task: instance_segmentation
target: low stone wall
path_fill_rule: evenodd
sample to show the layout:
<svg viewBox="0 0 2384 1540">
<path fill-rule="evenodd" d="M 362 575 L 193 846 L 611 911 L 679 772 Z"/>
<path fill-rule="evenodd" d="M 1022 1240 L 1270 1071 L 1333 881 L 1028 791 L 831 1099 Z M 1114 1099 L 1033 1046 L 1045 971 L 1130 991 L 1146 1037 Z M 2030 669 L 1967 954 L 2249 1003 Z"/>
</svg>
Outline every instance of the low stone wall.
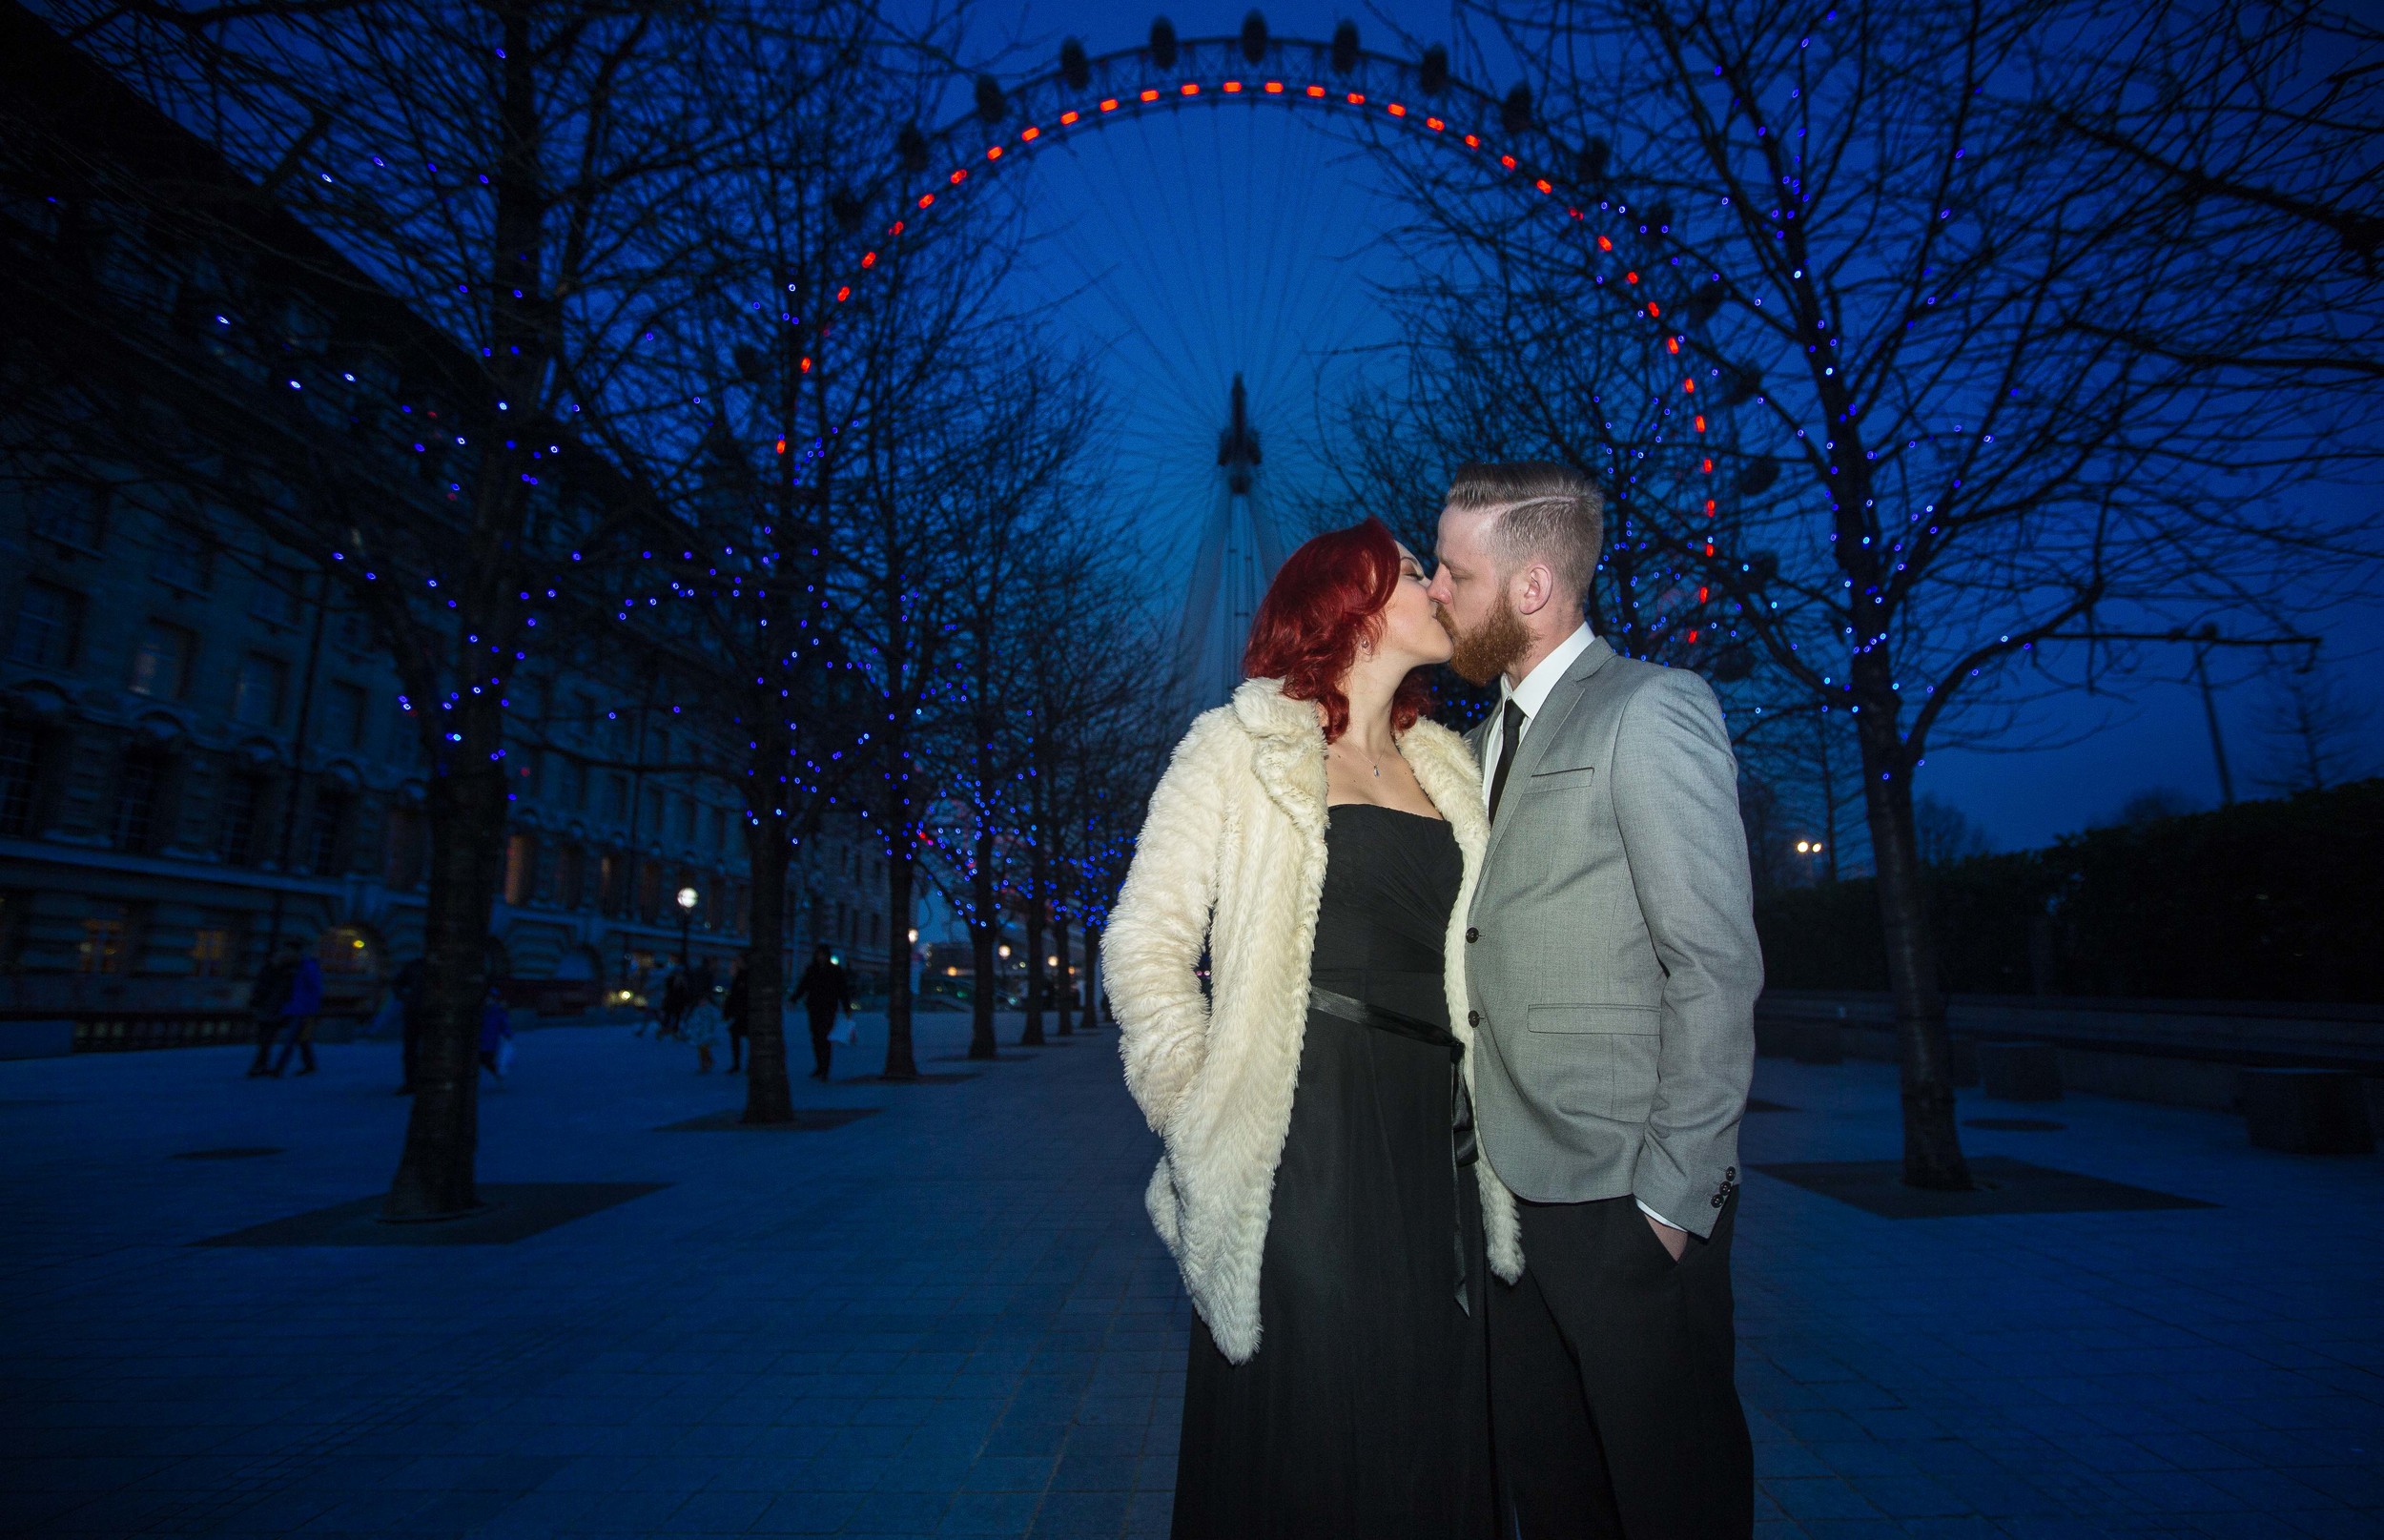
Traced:
<svg viewBox="0 0 2384 1540">
<path fill-rule="evenodd" d="M 2067 997 L 1954 996 L 1947 1005 L 1959 1085 L 1978 1084 L 1973 1045 L 1982 1040 L 2046 1041 L 2057 1048 L 2065 1088 L 2128 1099 L 2221 1111 L 2240 1110 L 2240 1070 L 2252 1066 L 2346 1069 L 2361 1075 L 2373 1122 L 2384 1128 L 2384 1007 L 2361 1005 L 2117 1000 Z M 1881 992 L 1768 992 L 1757 1004 L 1757 1053 L 1813 1062 L 1842 1058 L 1897 1061 L 1892 997 Z"/>
</svg>

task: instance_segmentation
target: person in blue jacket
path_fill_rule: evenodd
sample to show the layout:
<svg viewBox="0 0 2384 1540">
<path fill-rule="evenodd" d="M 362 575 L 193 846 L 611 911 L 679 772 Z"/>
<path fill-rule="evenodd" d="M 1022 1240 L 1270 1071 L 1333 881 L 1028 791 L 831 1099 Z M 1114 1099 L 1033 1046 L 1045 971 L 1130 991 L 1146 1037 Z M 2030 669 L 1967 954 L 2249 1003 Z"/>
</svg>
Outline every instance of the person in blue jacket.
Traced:
<svg viewBox="0 0 2384 1540">
<path fill-rule="evenodd" d="M 300 1075 L 315 1074 L 318 1066 L 312 1037 L 322 1001 L 324 982 L 319 961 L 302 939 L 293 938 L 284 941 L 284 960 L 289 966 L 288 992 L 277 1012 L 287 1035 L 270 1074 L 277 1078 L 285 1072 L 294 1054 L 301 1056 Z"/>
</svg>

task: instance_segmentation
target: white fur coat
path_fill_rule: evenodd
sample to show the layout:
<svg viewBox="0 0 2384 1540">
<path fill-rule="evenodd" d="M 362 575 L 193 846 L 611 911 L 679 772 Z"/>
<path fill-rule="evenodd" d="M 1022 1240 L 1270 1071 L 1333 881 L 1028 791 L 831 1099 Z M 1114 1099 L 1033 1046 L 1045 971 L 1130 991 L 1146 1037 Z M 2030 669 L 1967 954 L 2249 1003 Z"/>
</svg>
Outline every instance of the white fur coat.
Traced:
<svg viewBox="0 0 2384 1540">
<path fill-rule="evenodd" d="M 1153 796 L 1135 857 L 1103 938 L 1102 972 L 1120 1026 L 1126 1084 L 1165 1146 L 1145 1203 L 1212 1335 L 1229 1361 L 1245 1363 L 1260 1346 L 1260 1272 L 1276 1171 L 1289 1125 L 1307 1011 L 1311 955 L 1326 860 L 1326 741 L 1313 705 L 1284 696 L 1277 680 L 1243 683 L 1229 704 L 1201 715 L 1179 745 Z M 1444 941 L 1449 1016 L 1470 1082 L 1474 1036 L 1466 1022 L 1463 922 L 1488 844 L 1477 767 L 1461 738 L 1432 722 L 1419 722 L 1400 742 L 1420 785 L 1451 828 L 1463 856 L 1463 884 Z M 1514 1201 L 1484 1159 L 1477 1163 L 1491 1268 L 1509 1283 L 1524 1266 Z M 1210 953 L 1211 989 L 1205 1000 L 1196 971 L 1204 943 Z"/>
</svg>

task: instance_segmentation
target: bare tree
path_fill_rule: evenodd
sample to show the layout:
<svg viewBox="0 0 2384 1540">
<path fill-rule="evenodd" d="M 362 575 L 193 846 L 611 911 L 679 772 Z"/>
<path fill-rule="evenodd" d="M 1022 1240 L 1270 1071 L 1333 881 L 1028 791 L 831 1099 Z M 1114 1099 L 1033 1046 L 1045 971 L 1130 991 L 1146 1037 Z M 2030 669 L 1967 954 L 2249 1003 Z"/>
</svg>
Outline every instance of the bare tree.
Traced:
<svg viewBox="0 0 2384 1540">
<path fill-rule="evenodd" d="M 2146 217 L 2147 178 L 2000 92 L 2039 66 L 2038 42 L 2079 15 L 2056 0 L 1815 13 L 1778 0 L 1492 0 L 1466 13 L 1533 72 L 1507 113 L 1519 176 L 1545 179 L 1582 217 L 1547 221 L 1541 262 L 1552 271 L 1592 270 L 1604 303 L 1574 321 L 1661 336 L 1680 365 L 1675 400 L 1745 399 L 1733 412 L 1675 412 L 1667 442 L 1725 436 L 1712 484 L 1735 538 L 1709 539 L 1702 498 L 1640 504 L 1638 529 L 1722 603 L 1761 652 L 1768 715 L 1825 702 L 1854 719 L 1901 1048 L 1905 1181 L 1927 1188 L 1969 1185 L 1956 1129 L 1944 1014 L 1914 824 L 1912 779 L 1933 746 L 2007 732 L 2027 691 L 2064 683 L 2058 642 L 2098 618 L 2254 608 L 2322 565 L 2355 582 L 2371 560 L 2355 527 L 2287 518 L 2274 494 L 2305 473 L 2311 424 L 2278 393 L 2244 393 L 2228 370 L 2148 342 L 2194 331 L 2221 263 L 2187 219 Z M 1443 183 L 1418 187 L 1435 230 L 1490 245 L 1483 195 Z M 1778 480 L 1751 485 L 1746 472 L 1768 462 Z"/>
<path fill-rule="evenodd" d="M 359 422 L 411 441 L 445 519 L 425 525 L 382 500 L 320 495 L 346 483 L 335 464 L 279 505 L 290 523 L 276 535 L 320 555 L 372 618 L 414 703 L 430 765 L 428 814 L 432 836 L 421 1058 L 404 1151 L 385 1207 L 393 1219 L 435 1218 L 475 1208 L 476 1035 L 485 983 L 489 915 L 504 844 L 507 698 L 511 685 L 578 595 L 571 574 L 601 534 L 556 488 L 577 458 L 642 518 L 655 514 L 693 463 L 695 444 L 665 319 L 709 287 L 710 257 L 683 216 L 721 147 L 703 90 L 718 57 L 709 13 L 586 0 L 504 0 L 496 4 L 121 8 L 95 3 L 59 7 L 85 47 L 191 128 L 341 257 L 314 277 L 358 289 L 360 305 L 398 303 L 454 344 L 453 363 L 431 376 L 389 379 L 385 360 L 359 359 Z"/>
<path fill-rule="evenodd" d="M 2274 675 L 2261 730 L 2270 748 L 2271 769 L 2257 780 L 2264 790 L 2285 793 L 2320 791 L 2374 773 L 2375 761 L 2367 738 L 2374 712 L 2347 697 L 2333 675 L 2312 667 Z"/>
</svg>

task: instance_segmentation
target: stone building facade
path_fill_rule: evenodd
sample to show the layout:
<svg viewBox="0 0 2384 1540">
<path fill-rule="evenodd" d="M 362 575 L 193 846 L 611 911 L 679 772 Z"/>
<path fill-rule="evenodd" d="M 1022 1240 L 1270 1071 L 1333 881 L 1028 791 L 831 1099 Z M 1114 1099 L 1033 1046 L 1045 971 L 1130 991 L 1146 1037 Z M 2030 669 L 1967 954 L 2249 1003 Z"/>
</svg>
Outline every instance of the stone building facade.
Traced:
<svg viewBox="0 0 2384 1540">
<path fill-rule="evenodd" d="M 237 506 L 198 509 L 129 470 L 130 452 L 46 448 L 45 427 L 0 422 L 0 1014 L 216 1010 L 236 1007 L 276 934 L 314 941 L 326 967 L 333 1011 L 369 1009 L 394 968 L 420 953 L 428 862 L 421 741 L 370 628 L 305 558 L 275 544 Z M 504 883 L 495 899 L 493 967 L 523 995 L 589 998 L 637 982 L 686 949 L 722 964 L 744 944 L 749 902 L 741 812 L 720 728 L 648 705 L 628 663 L 588 669 L 554 660 L 514 687 L 508 761 L 515 779 Z M 267 374 L 330 369 L 312 397 L 327 453 L 353 456 L 358 419 L 334 392 L 360 399 L 376 382 L 325 362 L 330 339 L 360 303 L 353 269 L 310 292 L 306 278 L 342 264 L 277 211 L 249 215 L 244 246 L 214 250 L 138 203 L 138 189 L 233 178 L 207 149 L 18 12 L 7 36 L 15 121 L 66 145 L 47 165 L 9 155 L 0 221 L 13 303 L 87 291 L 78 324 L 140 328 L 142 347 L 178 349 L 192 369 L 258 374 L 266 343 L 286 353 Z M 857 826 L 838 825 L 808 844 L 790 877 L 790 951 L 828 939 L 870 981 L 908 951 L 884 903 L 884 862 Z M 232 275 L 274 268 L 245 298 L 260 341 L 228 345 L 230 317 L 215 314 Z M 0 352 L 11 402 L 45 389 L 35 349 Z M 450 345 L 401 312 L 410 347 Z M 385 333 L 394 300 L 363 295 Z M 275 265 L 275 240 L 310 248 Z M 638 766 L 716 766 L 711 775 Z"/>
</svg>

